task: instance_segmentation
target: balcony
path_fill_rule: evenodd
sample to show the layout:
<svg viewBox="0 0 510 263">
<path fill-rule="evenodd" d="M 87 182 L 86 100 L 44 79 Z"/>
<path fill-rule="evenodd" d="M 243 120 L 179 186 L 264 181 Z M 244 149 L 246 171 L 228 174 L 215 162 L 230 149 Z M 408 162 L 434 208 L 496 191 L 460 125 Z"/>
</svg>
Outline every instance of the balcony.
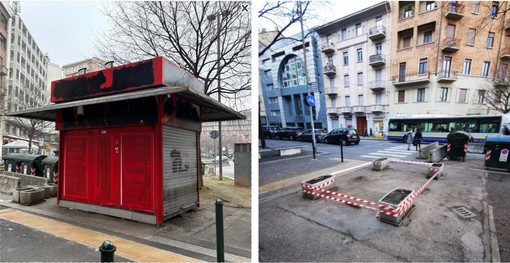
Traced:
<svg viewBox="0 0 510 263">
<path fill-rule="evenodd" d="M 460 39 L 447 38 L 442 41 L 442 52 L 451 53 L 453 53 L 459 51 L 461 43 L 460 44 Z"/>
<path fill-rule="evenodd" d="M 510 47 L 507 47 L 502 49 L 500 59 L 505 60 L 510 60 Z"/>
<path fill-rule="evenodd" d="M 356 113 L 364 113 L 365 111 L 365 106 L 361 105 L 356 105 L 358 106 L 352 106 L 352 111 Z"/>
<path fill-rule="evenodd" d="M 379 105 L 372 105 L 368 106 L 368 110 L 369 112 L 378 113 L 385 112 L 386 110 L 386 105 L 382 105 L 378 104 Z"/>
<path fill-rule="evenodd" d="M 396 87 L 402 87 L 410 85 L 421 84 L 429 83 L 430 82 L 430 78 L 429 74 L 419 74 L 413 73 L 415 74 L 407 74 L 403 76 L 399 76 L 399 77 L 393 80 L 393 85 Z"/>
<path fill-rule="evenodd" d="M 338 94 L 338 90 L 340 90 L 334 87 L 328 87 L 326 88 L 325 89 L 325 94 L 331 96 L 337 96 Z"/>
<path fill-rule="evenodd" d="M 351 109 L 351 107 L 349 106 L 344 106 L 336 108 L 338 109 L 338 113 L 345 114 L 352 114 Z"/>
<path fill-rule="evenodd" d="M 369 65 L 373 67 L 379 67 L 385 65 L 385 59 L 384 55 L 378 54 L 374 55 L 371 55 L 369 58 Z"/>
<path fill-rule="evenodd" d="M 452 2 L 448 5 L 447 6 L 446 15 L 444 16 L 448 19 L 455 20 L 459 20 L 464 17 L 464 7 L 466 7 L 462 4 L 457 4 Z"/>
<path fill-rule="evenodd" d="M 437 76 L 438 76 L 437 82 L 450 83 L 456 81 L 458 78 L 458 74 L 457 72 L 447 71 L 440 71 Z"/>
<path fill-rule="evenodd" d="M 369 29 L 369 33 L 368 37 L 373 41 L 376 41 L 382 39 L 386 37 L 386 30 L 385 26 L 380 25 L 380 26 L 373 27 Z"/>
<path fill-rule="evenodd" d="M 334 48 L 334 43 L 330 41 L 327 43 L 323 43 L 321 47 L 321 51 L 325 54 L 329 54 L 334 53 L 335 49 Z"/>
<path fill-rule="evenodd" d="M 327 65 L 325 66 L 324 67 L 324 74 L 326 74 L 328 76 L 332 76 L 336 75 L 336 67 L 333 65 Z"/>
<path fill-rule="evenodd" d="M 377 81 L 372 81 L 368 83 L 369 88 L 374 92 L 380 92 L 385 90 L 386 82 L 387 81 L 381 80 L 375 80 Z"/>
<path fill-rule="evenodd" d="M 338 114 L 337 109 L 337 107 L 327 107 L 326 111 L 328 115 L 336 115 Z"/>
</svg>

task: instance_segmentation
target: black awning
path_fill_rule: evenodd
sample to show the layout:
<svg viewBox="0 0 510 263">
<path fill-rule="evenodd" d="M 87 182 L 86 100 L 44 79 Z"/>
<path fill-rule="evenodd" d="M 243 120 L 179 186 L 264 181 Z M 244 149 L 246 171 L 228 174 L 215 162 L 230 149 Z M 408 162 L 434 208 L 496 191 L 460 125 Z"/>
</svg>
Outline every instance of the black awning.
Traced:
<svg viewBox="0 0 510 263">
<path fill-rule="evenodd" d="M 159 88 L 149 89 L 145 90 L 100 97 L 69 102 L 46 105 L 38 108 L 28 109 L 15 112 L 11 112 L 7 113 L 7 116 L 28 118 L 45 120 L 48 121 L 55 121 L 58 110 L 68 108 L 119 101 L 134 99 L 139 98 L 169 94 L 175 94 L 188 100 L 200 106 L 201 110 L 201 122 L 221 121 L 245 119 L 245 116 L 231 109 L 206 95 L 188 87 L 161 87 Z"/>
</svg>

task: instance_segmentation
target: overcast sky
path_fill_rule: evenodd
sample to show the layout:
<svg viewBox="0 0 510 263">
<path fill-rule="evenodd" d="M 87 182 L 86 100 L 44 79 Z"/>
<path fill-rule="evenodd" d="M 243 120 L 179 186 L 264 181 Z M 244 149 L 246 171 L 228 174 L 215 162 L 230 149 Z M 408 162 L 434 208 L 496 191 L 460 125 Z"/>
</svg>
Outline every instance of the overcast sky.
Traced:
<svg viewBox="0 0 510 263">
<path fill-rule="evenodd" d="M 94 34 L 98 34 L 100 28 L 106 29 L 106 22 L 101 13 L 101 2 L 85 1 L 21 1 L 21 16 L 31 34 L 39 46 L 43 53 L 48 53 L 52 62 L 61 66 L 82 60 L 96 55 L 94 44 L 95 37 Z"/>
<path fill-rule="evenodd" d="M 27 27 L 36 41 L 43 53 L 48 53 L 52 62 L 61 66 L 67 64 L 82 60 L 96 55 L 94 44 L 95 37 L 94 34 L 100 34 L 101 30 L 107 30 L 106 19 L 102 16 L 101 11 L 102 3 L 98 1 L 21 1 L 21 16 Z M 334 20 L 372 5 L 381 2 L 381 0 L 368 0 L 362 1 L 348 0 L 332 1 L 331 8 L 325 8 L 317 15 L 321 18 L 310 21 L 306 21 L 306 28 L 310 28 L 314 26 Z M 296 27 L 293 31 L 298 30 Z"/>
</svg>

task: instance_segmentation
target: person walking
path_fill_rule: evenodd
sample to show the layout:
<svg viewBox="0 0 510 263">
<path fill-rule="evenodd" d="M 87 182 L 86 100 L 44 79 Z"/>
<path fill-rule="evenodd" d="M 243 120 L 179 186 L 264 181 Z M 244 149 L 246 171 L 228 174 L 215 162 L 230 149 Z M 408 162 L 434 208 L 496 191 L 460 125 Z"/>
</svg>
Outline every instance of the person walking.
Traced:
<svg viewBox="0 0 510 263">
<path fill-rule="evenodd" d="M 407 150 L 410 150 L 410 147 L 413 142 L 413 135 L 412 130 L 413 129 L 409 128 L 407 134 L 407 142 L 408 146 Z"/>
<path fill-rule="evenodd" d="M 375 137 L 374 136 L 372 128 L 370 128 L 369 137 L 371 138 Z"/>
<path fill-rule="evenodd" d="M 418 151 L 418 149 L 421 149 L 421 143 L 423 140 L 422 131 L 421 133 L 420 129 L 416 129 L 415 135 L 414 138 L 413 145 L 417 146 L 416 147 L 416 151 Z"/>
</svg>

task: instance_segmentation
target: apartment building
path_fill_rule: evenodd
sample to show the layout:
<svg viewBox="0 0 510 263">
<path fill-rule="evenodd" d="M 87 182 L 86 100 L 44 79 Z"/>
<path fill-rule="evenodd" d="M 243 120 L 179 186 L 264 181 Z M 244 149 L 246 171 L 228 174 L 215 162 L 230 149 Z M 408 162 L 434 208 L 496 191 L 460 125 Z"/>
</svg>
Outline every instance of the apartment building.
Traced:
<svg viewBox="0 0 510 263">
<path fill-rule="evenodd" d="M 391 16 L 392 8 L 389 2 L 382 2 L 370 7 L 320 26 L 315 29 L 320 36 L 322 53 L 323 75 L 327 105 L 327 122 L 328 130 L 341 127 L 353 127 L 362 133 L 366 130 L 376 133 L 384 131 L 386 126 L 390 100 L 388 95 L 390 71 L 391 33 Z"/>
<path fill-rule="evenodd" d="M 9 63 L 7 91 L 5 95 L 5 109 L 8 111 L 15 111 L 28 108 L 38 107 L 49 103 L 49 94 L 47 91 L 47 72 L 49 60 L 48 55 L 43 53 L 30 33 L 19 14 L 19 2 L 12 2 L 13 15 L 9 21 L 8 36 L 9 45 L 8 49 Z M 19 139 L 27 139 L 27 133 L 20 127 L 20 123 L 9 118 L 5 120 L 3 132 L 4 142 Z"/>
<path fill-rule="evenodd" d="M 322 62 L 320 56 L 320 50 L 318 44 L 318 35 L 314 32 L 305 32 L 305 42 L 307 61 L 307 70 L 309 74 L 309 85 L 307 85 L 307 80 L 305 72 L 302 41 L 296 41 L 302 38 L 300 33 L 287 39 L 282 39 L 272 46 L 272 48 L 259 57 L 260 78 L 267 121 L 267 124 L 282 127 L 296 126 L 306 128 L 311 128 L 311 118 L 309 110 L 309 106 L 305 104 L 305 99 L 309 91 L 315 98 L 316 105 L 313 109 L 314 128 L 321 129 L 327 127 L 326 112 L 326 106 L 324 94 L 324 88 L 322 76 Z"/>
<path fill-rule="evenodd" d="M 92 58 L 85 59 L 80 61 L 73 62 L 62 66 L 62 69 L 64 74 L 64 78 L 70 77 L 72 76 L 86 73 L 101 70 L 103 69 L 107 66 L 105 65 L 106 61 L 96 57 L 92 57 Z"/>
<path fill-rule="evenodd" d="M 10 47 L 9 38 L 8 40 L 10 28 L 9 23 L 12 13 L 12 9 L 7 2 L 2 1 L 0 4 L 0 95 L 0 109 L 4 109 L 4 98 L 7 91 L 6 85 L 7 81 L 8 71 L 7 65 L 9 60 L 8 56 Z M 3 143 L 7 143 L 9 138 L 3 138 Z M 4 137 L 3 136 L 3 129 L 0 128 L 0 136 Z M 2 123 L 0 123 L 1 127 L 3 127 Z"/>
<path fill-rule="evenodd" d="M 509 8 L 509 2 L 485 1 L 391 1 L 392 12 L 391 51 L 391 71 L 392 87 L 389 92 L 390 116 L 441 115 L 459 116 L 473 114 L 498 114 L 486 105 L 486 94 L 497 74 L 506 74 L 510 56 L 510 39 L 508 35 L 509 25 L 501 11 Z"/>
<path fill-rule="evenodd" d="M 258 35 L 259 41 L 259 51 L 268 46 L 276 36 L 278 32 L 277 29 L 270 31 L 269 31 L 264 28 L 262 28 Z M 266 115 L 265 107 L 262 88 L 261 82 L 259 81 L 258 89 L 259 91 L 259 103 L 258 108 L 260 120 L 259 118 L 261 125 L 269 125 Z"/>
<path fill-rule="evenodd" d="M 234 144 L 237 143 L 251 142 L 251 110 L 243 110 L 239 112 L 247 118 L 242 120 L 228 121 L 222 121 L 222 146 L 224 154 L 232 154 L 234 150 Z M 214 130 L 218 131 L 218 122 L 203 122 L 202 125 L 202 131 L 200 137 L 200 145 L 203 155 L 207 156 L 214 152 L 218 153 L 218 140 L 213 140 L 210 136 L 210 132 Z M 214 146 L 216 146 L 216 151 L 214 147 Z"/>
</svg>

